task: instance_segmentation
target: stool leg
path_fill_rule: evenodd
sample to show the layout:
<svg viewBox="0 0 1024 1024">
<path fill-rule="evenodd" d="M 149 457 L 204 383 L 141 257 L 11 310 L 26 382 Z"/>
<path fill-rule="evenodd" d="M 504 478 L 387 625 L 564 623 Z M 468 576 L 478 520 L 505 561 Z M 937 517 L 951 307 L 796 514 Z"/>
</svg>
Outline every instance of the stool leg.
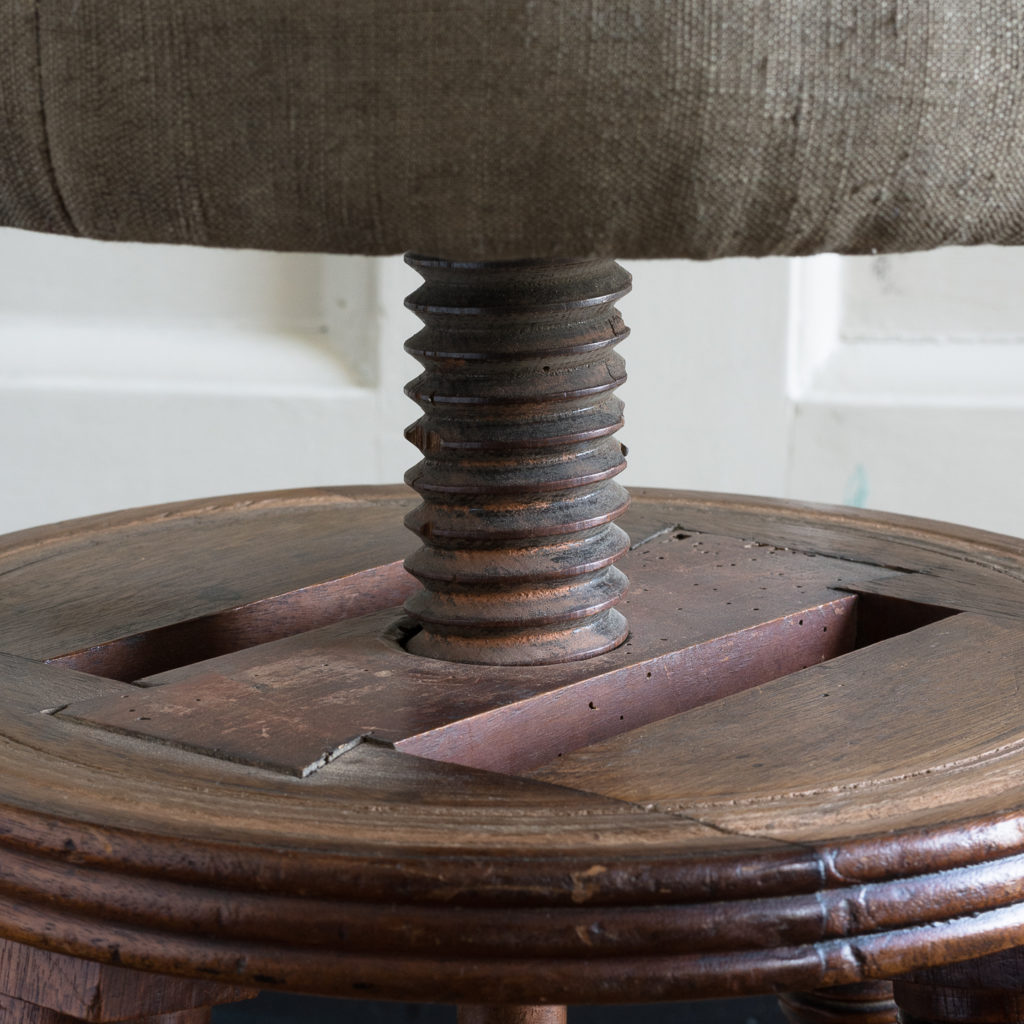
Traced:
<svg viewBox="0 0 1024 1024">
<path fill-rule="evenodd" d="M 513 1006 L 491 1005 L 460 1005 L 458 1009 L 457 1024 L 566 1024 L 567 1010 L 565 1006 Z"/>
<path fill-rule="evenodd" d="M 905 1024 L 1024 1024 L 1024 949 L 1013 949 L 966 962 L 916 971 L 894 980 L 894 995 L 899 1011 L 899 1020 Z"/>
<path fill-rule="evenodd" d="M 788 993 L 779 997 L 779 1005 L 786 1019 L 793 1024 L 894 1024 L 897 1020 L 897 1011 L 892 992 L 892 984 L 887 981 L 874 981 L 850 985 L 819 989 L 803 993 Z"/>
</svg>

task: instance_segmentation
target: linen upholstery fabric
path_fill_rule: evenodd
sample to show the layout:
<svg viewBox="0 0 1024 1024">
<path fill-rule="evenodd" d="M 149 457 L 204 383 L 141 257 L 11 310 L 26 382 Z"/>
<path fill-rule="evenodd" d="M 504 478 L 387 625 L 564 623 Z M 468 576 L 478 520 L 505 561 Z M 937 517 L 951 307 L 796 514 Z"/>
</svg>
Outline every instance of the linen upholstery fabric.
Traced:
<svg viewBox="0 0 1024 1024">
<path fill-rule="evenodd" d="M 450 258 L 715 256 L 912 250 L 952 243 L 1024 242 L 1024 5 L 1018 0 L 0 0 L 0 223 L 102 238 L 293 250 L 384 253 L 413 249 Z"/>
</svg>

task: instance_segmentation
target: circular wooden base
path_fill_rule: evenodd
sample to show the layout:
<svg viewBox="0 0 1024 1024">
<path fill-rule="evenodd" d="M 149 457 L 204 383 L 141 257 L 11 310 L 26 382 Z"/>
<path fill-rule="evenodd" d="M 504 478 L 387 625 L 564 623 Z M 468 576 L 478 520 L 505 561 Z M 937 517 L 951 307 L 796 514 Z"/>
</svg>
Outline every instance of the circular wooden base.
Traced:
<svg viewBox="0 0 1024 1024">
<path fill-rule="evenodd" d="M 836 986 L 992 952 L 1024 941 L 1024 723 L 1015 712 L 1024 671 L 1024 543 L 898 517 L 761 500 L 639 491 L 621 523 L 631 535 L 628 643 L 582 664 L 502 668 L 456 665 L 408 654 L 396 640 L 396 620 L 414 585 L 400 564 L 414 541 L 400 521 L 414 503 L 397 489 L 324 490 L 204 501 L 108 516 L 11 535 L 0 545 L 0 732 L 0 936 L 118 965 L 225 982 L 358 997 L 510 1004 L 660 1000 Z"/>
</svg>

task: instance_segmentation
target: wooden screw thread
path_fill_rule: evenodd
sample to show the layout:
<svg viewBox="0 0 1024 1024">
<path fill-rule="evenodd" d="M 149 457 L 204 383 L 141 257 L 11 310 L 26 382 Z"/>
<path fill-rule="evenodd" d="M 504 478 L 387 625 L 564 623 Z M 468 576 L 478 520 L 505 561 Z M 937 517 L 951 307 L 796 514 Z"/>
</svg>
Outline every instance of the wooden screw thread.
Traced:
<svg viewBox="0 0 1024 1024">
<path fill-rule="evenodd" d="M 406 302 L 425 325 L 405 346 L 426 368 L 405 390 L 425 413 L 405 434 L 425 456 L 405 477 L 424 500 L 405 522 L 425 543 L 405 564 L 425 587 L 405 604 L 420 628 L 406 643 L 413 653 L 451 661 L 509 665 L 542 664 L 582 659 L 612 649 L 626 638 L 627 624 L 615 606 L 628 582 L 612 564 L 628 549 L 628 538 L 613 522 L 628 506 L 628 495 L 613 479 L 625 467 L 624 450 L 613 436 L 622 423 L 622 403 L 612 393 L 625 378 L 624 364 L 614 347 L 629 334 L 613 304 L 630 290 L 630 276 L 612 260 L 462 263 L 406 256 L 425 282 Z"/>
</svg>

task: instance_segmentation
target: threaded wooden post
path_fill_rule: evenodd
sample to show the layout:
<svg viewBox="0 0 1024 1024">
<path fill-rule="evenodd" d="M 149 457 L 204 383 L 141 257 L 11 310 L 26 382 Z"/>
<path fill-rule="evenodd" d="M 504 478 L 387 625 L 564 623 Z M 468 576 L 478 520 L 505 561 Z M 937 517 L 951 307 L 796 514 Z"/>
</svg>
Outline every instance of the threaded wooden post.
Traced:
<svg viewBox="0 0 1024 1024">
<path fill-rule="evenodd" d="M 573 661 L 613 649 L 628 635 L 625 619 L 613 606 L 626 589 L 626 578 L 611 564 L 628 549 L 628 538 L 612 521 L 628 507 L 628 494 L 612 479 L 625 467 L 624 450 L 613 435 L 622 423 L 622 403 L 612 392 L 625 378 L 624 363 L 613 347 L 629 334 L 613 304 L 630 290 L 630 276 L 612 260 L 465 263 L 406 256 L 426 281 L 406 302 L 426 325 L 405 346 L 426 368 L 406 389 L 425 413 L 405 434 L 425 456 L 405 477 L 424 500 L 405 522 L 425 543 L 405 564 L 426 587 L 405 604 L 420 628 L 406 644 L 413 653 L 454 661 L 511 665 Z"/>
</svg>

